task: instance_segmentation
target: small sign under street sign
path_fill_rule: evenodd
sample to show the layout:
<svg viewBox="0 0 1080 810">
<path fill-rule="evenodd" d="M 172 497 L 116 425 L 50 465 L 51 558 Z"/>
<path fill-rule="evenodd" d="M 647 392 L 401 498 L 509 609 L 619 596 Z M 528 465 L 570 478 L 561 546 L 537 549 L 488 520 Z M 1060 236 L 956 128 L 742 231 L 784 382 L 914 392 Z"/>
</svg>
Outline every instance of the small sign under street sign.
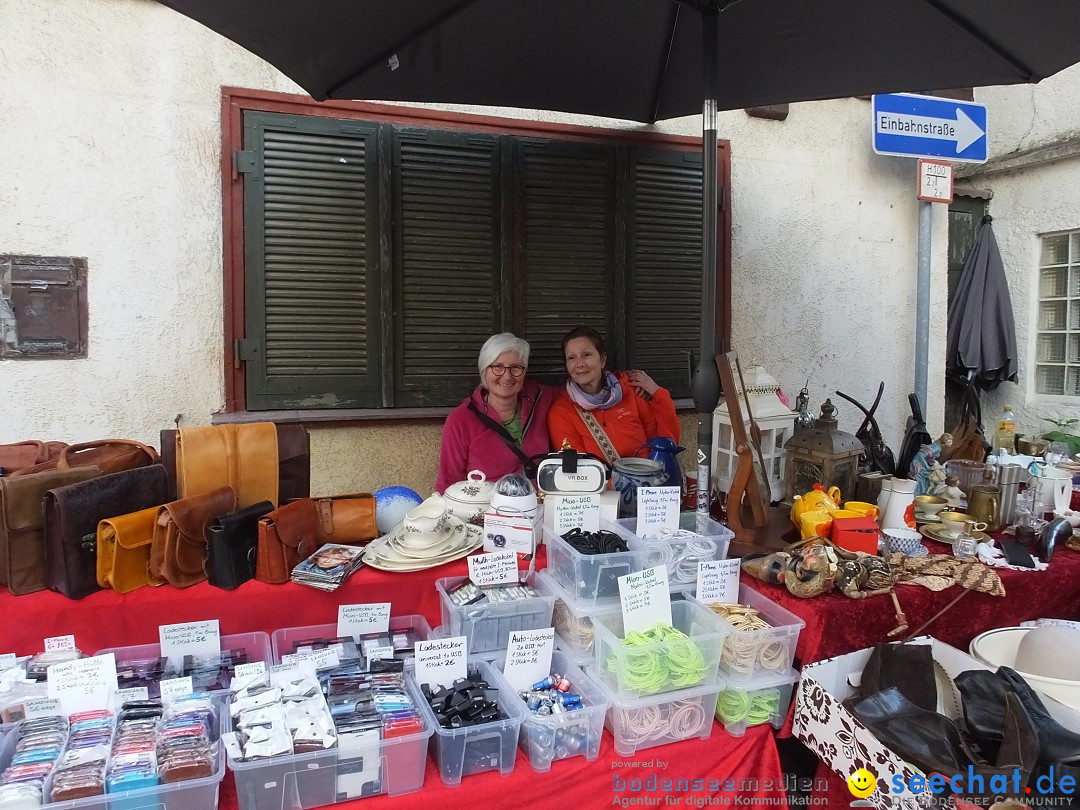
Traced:
<svg viewBox="0 0 1080 810">
<path fill-rule="evenodd" d="M 985 106 L 968 102 L 910 94 L 873 95 L 873 150 L 879 154 L 918 157 L 934 157 L 956 162 L 981 163 L 987 161 L 987 114 Z"/>
<path fill-rule="evenodd" d="M 922 158 L 918 160 L 918 179 L 919 184 L 917 198 L 922 201 L 948 203 L 953 201 L 953 165 L 947 162 Z"/>
</svg>

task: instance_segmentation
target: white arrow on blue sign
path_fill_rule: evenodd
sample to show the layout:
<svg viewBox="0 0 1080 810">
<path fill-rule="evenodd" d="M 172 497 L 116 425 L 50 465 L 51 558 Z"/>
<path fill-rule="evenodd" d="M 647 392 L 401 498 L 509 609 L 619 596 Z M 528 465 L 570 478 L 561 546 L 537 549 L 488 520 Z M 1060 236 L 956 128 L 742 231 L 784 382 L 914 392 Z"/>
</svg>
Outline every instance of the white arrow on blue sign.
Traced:
<svg viewBox="0 0 1080 810">
<path fill-rule="evenodd" d="M 985 106 L 968 102 L 911 94 L 873 95 L 873 150 L 879 154 L 919 157 L 935 157 L 958 162 L 981 163 L 987 161 L 987 114 Z"/>
</svg>

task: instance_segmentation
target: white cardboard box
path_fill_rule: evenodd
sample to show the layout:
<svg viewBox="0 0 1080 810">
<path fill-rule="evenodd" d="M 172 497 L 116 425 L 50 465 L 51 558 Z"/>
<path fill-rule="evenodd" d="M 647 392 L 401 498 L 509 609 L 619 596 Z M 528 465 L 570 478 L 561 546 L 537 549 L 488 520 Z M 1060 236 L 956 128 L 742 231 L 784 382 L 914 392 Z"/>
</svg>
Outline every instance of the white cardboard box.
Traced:
<svg viewBox="0 0 1080 810">
<path fill-rule="evenodd" d="M 793 729 L 797 737 L 810 748 L 835 772 L 845 780 L 857 769 L 866 768 L 884 785 L 856 806 L 873 806 L 881 810 L 926 807 L 934 797 L 928 791 L 918 795 L 890 793 L 889 788 L 895 775 L 901 775 L 905 784 L 918 773 L 880 741 L 842 706 L 842 701 L 854 695 L 861 673 L 872 652 L 872 647 L 815 663 L 803 668 L 797 693 Z M 990 669 L 966 653 L 930 637 L 922 637 L 907 643 L 931 644 L 935 661 L 951 679 L 968 669 Z M 1040 694 L 1048 711 L 1065 727 L 1080 733 L 1080 714 Z M 939 682 L 939 712 L 955 719 L 959 712 L 959 696 L 954 686 L 951 694 L 941 696 L 942 686 Z"/>
<path fill-rule="evenodd" d="M 519 514 L 507 514 L 487 511 L 484 515 L 484 539 L 483 548 L 484 552 L 491 552 L 512 550 L 525 555 L 534 554 L 542 536 L 542 511 L 532 518 Z"/>
</svg>

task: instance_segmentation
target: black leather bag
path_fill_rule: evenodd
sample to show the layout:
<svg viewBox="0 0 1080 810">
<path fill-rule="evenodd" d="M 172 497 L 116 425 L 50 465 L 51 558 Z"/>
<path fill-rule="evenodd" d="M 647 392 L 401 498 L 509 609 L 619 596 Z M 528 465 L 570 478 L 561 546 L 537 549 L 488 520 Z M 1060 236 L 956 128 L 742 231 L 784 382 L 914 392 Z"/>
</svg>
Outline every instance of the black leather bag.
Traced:
<svg viewBox="0 0 1080 810">
<path fill-rule="evenodd" d="M 272 502 L 265 501 L 221 516 L 212 521 L 207 532 L 207 557 L 205 568 L 209 584 L 222 589 L 235 589 L 241 584 L 253 578 L 255 573 L 258 526 L 259 519 L 274 509 Z"/>
</svg>

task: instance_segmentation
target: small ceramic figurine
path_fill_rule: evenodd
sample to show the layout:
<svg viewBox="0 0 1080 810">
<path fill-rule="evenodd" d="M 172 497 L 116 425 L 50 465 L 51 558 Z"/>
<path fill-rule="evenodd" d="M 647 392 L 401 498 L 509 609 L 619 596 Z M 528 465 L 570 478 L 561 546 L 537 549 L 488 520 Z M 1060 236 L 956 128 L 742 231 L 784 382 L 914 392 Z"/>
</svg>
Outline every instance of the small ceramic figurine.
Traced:
<svg viewBox="0 0 1080 810">
<path fill-rule="evenodd" d="M 949 476 L 945 478 L 944 483 L 934 488 L 930 494 L 943 498 L 948 502 L 949 508 L 954 509 L 960 507 L 964 495 L 962 491 L 958 486 L 958 479 L 954 476 Z"/>
<path fill-rule="evenodd" d="M 921 447 L 912 460 L 908 474 L 909 478 L 916 481 L 915 496 L 931 494 L 931 473 L 943 449 L 951 447 L 953 442 L 951 434 L 944 433 L 937 441 Z"/>
</svg>

